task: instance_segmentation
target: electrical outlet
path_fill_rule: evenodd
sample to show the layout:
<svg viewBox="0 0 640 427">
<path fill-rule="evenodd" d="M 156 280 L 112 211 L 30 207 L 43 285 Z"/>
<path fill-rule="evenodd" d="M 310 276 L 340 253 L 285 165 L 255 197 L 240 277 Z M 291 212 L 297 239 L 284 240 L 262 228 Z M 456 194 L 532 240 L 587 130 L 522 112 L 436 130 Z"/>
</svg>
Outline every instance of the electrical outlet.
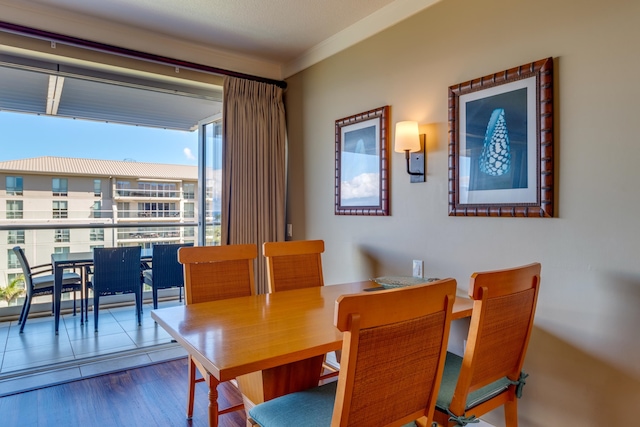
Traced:
<svg viewBox="0 0 640 427">
<path fill-rule="evenodd" d="M 287 237 L 292 237 L 292 224 L 287 224 Z"/>
<path fill-rule="evenodd" d="M 423 276 L 423 270 L 424 262 L 421 260 L 413 260 L 413 276 L 422 278 Z"/>
</svg>

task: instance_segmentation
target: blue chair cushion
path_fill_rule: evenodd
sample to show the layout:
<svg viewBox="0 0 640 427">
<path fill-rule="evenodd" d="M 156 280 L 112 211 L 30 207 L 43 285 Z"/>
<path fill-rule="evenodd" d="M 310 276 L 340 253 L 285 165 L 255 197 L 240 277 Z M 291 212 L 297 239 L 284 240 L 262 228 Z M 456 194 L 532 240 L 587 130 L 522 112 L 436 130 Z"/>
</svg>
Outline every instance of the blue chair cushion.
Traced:
<svg viewBox="0 0 640 427">
<path fill-rule="evenodd" d="M 462 357 L 448 352 L 446 358 L 442 380 L 436 404 L 436 408 L 443 412 L 447 412 L 452 400 L 462 364 Z M 507 389 L 511 383 L 507 376 L 468 394 L 467 398 L 466 409 L 470 409 L 484 402 L 501 393 Z"/>
<path fill-rule="evenodd" d="M 249 416 L 262 427 L 327 427 L 331 425 L 337 385 L 337 380 L 324 385 L 300 392 L 288 394 L 258 405 L 249 410 Z M 402 427 L 416 427 L 415 421 Z"/>
</svg>

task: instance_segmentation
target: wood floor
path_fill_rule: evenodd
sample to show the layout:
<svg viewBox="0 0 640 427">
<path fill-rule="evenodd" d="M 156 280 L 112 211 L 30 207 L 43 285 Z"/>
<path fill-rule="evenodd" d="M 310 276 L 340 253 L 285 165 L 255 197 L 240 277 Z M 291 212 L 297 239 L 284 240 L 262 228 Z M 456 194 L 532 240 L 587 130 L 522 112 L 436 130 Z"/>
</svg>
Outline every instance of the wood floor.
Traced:
<svg viewBox="0 0 640 427">
<path fill-rule="evenodd" d="M 117 373 L 77 381 L 10 396 L 0 398 L 0 425 L 25 427 L 84 426 L 118 427 L 123 426 L 181 426 L 204 427 L 208 426 L 208 390 L 205 382 L 197 383 L 194 415 L 191 421 L 186 420 L 185 413 L 187 390 L 187 358 L 124 371 Z M 218 386 L 220 407 L 241 402 L 241 398 L 236 389 L 226 384 Z M 246 423 L 244 411 L 237 411 L 220 416 L 220 427 L 245 427 Z"/>
</svg>

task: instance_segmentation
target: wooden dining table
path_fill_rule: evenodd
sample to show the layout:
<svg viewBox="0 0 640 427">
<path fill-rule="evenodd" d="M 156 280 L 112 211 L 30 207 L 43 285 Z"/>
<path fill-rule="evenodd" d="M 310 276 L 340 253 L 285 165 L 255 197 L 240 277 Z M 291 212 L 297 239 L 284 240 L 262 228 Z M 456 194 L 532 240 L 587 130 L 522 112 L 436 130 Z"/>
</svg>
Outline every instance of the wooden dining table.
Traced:
<svg viewBox="0 0 640 427">
<path fill-rule="evenodd" d="M 202 364 L 208 373 L 209 395 L 209 426 L 217 426 L 218 404 L 217 384 L 237 378 L 245 403 L 245 407 L 289 393 L 317 386 L 325 353 L 341 349 L 342 343 L 342 334 L 333 324 L 336 299 L 342 295 L 383 289 L 371 280 L 351 283 L 277 292 L 153 310 L 150 315 L 195 359 Z M 470 317 L 473 303 L 469 298 L 457 297 L 453 309 L 453 319 Z"/>
</svg>

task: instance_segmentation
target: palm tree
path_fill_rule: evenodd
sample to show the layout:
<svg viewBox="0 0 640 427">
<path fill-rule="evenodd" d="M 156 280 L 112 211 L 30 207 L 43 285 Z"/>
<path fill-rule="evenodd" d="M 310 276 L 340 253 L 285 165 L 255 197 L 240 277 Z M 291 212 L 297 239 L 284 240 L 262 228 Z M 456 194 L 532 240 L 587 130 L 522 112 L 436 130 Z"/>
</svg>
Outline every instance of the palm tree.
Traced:
<svg viewBox="0 0 640 427">
<path fill-rule="evenodd" d="M 15 299 L 24 293 L 24 275 L 19 275 L 11 280 L 6 287 L 0 287 L 0 298 L 6 301 L 8 306 Z"/>
</svg>

